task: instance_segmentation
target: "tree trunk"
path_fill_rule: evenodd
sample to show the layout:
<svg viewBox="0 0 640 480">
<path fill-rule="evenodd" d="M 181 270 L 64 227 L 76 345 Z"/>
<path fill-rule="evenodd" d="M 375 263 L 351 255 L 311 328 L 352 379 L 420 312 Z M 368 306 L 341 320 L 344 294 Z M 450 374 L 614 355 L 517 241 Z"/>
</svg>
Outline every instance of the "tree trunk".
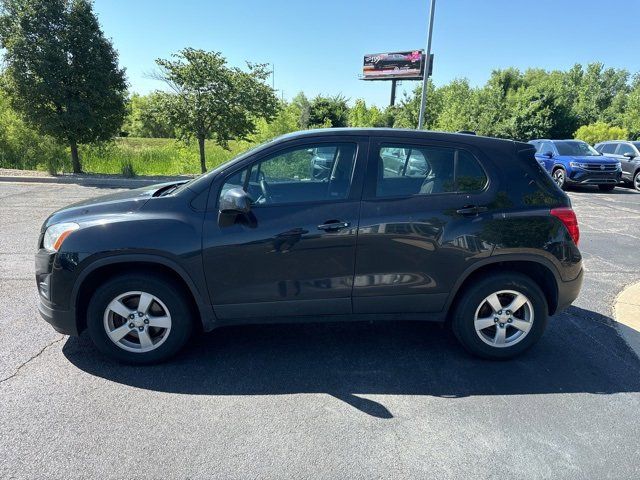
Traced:
<svg viewBox="0 0 640 480">
<path fill-rule="evenodd" d="M 81 165 L 78 153 L 78 148 L 77 144 L 75 140 L 70 140 L 70 144 L 72 163 L 73 173 L 77 174 L 82 173 Z"/>
<path fill-rule="evenodd" d="M 204 173 L 206 172 L 205 148 L 205 137 L 203 136 L 199 136 L 198 138 L 199 152 L 200 156 L 201 172 Z"/>
</svg>

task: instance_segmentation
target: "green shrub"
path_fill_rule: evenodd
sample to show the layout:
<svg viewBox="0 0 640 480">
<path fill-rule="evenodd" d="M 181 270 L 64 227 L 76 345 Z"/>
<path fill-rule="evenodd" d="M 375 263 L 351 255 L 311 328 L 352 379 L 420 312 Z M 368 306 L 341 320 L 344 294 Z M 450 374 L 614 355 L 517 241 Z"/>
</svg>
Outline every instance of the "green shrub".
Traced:
<svg viewBox="0 0 640 480">
<path fill-rule="evenodd" d="M 596 122 L 596 123 L 580 127 L 575 133 L 574 137 L 593 145 L 600 142 L 610 140 L 624 140 L 628 138 L 629 132 L 624 128 L 609 125 L 603 122 Z"/>
</svg>

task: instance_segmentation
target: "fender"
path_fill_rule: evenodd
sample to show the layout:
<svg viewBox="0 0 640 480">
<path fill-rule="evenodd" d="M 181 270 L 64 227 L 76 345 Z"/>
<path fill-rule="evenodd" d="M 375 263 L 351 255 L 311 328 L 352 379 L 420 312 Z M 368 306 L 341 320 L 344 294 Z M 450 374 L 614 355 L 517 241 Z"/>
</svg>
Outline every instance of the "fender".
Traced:
<svg viewBox="0 0 640 480">
<path fill-rule="evenodd" d="M 479 260 L 469 267 L 463 273 L 458 279 L 448 296 L 443 311 L 448 312 L 452 305 L 454 299 L 461 287 L 472 274 L 479 269 L 489 265 L 512 261 L 529 262 L 536 263 L 548 269 L 554 275 L 556 286 L 556 293 L 558 290 L 558 286 L 562 280 L 557 269 L 552 262 L 545 258 L 540 256 L 527 254 L 500 254 L 498 253 L 484 259 Z"/>
<path fill-rule="evenodd" d="M 88 276 L 97 269 L 105 266 L 123 263 L 138 262 L 142 262 L 161 265 L 171 269 L 185 282 L 195 300 L 200 316 L 204 331 L 212 331 L 218 323 L 212 307 L 208 301 L 203 301 L 203 297 L 190 275 L 178 264 L 172 260 L 159 255 L 136 253 L 130 254 L 118 254 L 100 258 L 92 262 L 83 269 L 75 280 L 71 295 L 72 299 L 72 306 L 76 305 L 79 290 L 81 285 Z"/>
</svg>

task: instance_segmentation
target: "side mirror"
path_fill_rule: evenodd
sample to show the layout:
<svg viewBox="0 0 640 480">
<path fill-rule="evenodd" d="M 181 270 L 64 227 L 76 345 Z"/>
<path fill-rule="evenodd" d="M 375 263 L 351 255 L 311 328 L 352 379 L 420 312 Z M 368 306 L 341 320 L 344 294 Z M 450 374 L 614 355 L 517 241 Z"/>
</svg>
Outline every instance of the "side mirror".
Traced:
<svg viewBox="0 0 640 480">
<path fill-rule="evenodd" d="M 251 205 L 253 201 L 250 195 L 241 188 L 234 188 L 225 192 L 220 199 L 219 209 L 221 214 L 248 214 L 251 210 Z"/>
<path fill-rule="evenodd" d="M 541 155 L 545 156 L 550 159 L 551 157 L 552 159 L 554 155 L 553 154 L 551 151 L 546 151 L 548 152 L 545 152 Z"/>
<path fill-rule="evenodd" d="M 630 152 L 626 152 L 628 153 L 624 153 L 623 156 L 629 159 L 633 159 L 637 156 Z"/>
</svg>

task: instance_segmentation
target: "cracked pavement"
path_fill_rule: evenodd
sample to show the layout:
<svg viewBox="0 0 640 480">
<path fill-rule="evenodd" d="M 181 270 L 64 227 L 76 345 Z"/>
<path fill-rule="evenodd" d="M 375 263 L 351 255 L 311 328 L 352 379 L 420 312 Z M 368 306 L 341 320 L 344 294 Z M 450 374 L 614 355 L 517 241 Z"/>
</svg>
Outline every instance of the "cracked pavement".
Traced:
<svg viewBox="0 0 640 480">
<path fill-rule="evenodd" d="M 113 190 L 67 185 L 1 184 L 0 189 L 0 223 L 4 231 L 0 254 L 0 478 L 193 478 L 212 477 L 237 478 L 390 478 L 413 477 L 454 478 L 638 478 L 640 474 L 640 420 L 640 361 L 620 338 L 611 310 L 615 297 L 626 285 L 639 280 L 640 194 L 622 187 L 609 194 L 590 189 L 569 192 L 580 221 L 586 276 L 582 295 L 568 311 L 553 318 L 540 343 L 529 354 L 510 362 L 485 362 L 465 355 L 449 331 L 432 324 L 400 323 L 248 326 L 222 329 L 197 339 L 174 362 L 154 367 L 127 367 L 110 362 L 96 352 L 85 335 L 77 340 L 57 333 L 37 315 L 33 259 L 40 224 L 56 207 Z"/>
</svg>

